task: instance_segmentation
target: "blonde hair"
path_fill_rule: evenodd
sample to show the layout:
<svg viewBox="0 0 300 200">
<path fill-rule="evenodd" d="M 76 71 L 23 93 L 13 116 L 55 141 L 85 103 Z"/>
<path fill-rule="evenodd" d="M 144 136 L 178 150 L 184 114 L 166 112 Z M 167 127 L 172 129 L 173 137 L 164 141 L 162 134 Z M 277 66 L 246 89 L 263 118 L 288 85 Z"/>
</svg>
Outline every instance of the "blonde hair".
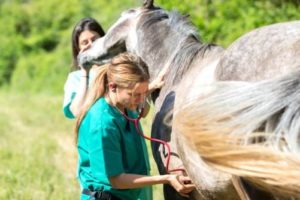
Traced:
<svg viewBox="0 0 300 200">
<path fill-rule="evenodd" d="M 111 59 L 111 62 L 105 65 L 101 66 L 98 70 L 90 88 L 88 95 L 81 111 L 78 116 L 75 129 L 76 135 L 76 140 L 77 142 L 78 133 L 80 125 L 83 119 L 90 108 L 99 98 L 104 96 L 108 91 L 108 83 L 111 82 L 115 83 L 118 86 L 124 88 L 129 88 L 134 87 L 136 83 L 144 82 L 149 80 L 149 73 L 148 68 L 141 58 L 136 55 L 129 53 L 123 53 Z"/>
<path fill-rule="evenodd" d="M 273 79 L 257 82 L 238 82 L 230 81 L 222 82 L 220 81 L 205 87 L 206 92 L 198 96 L 189 99 L 185 96 L 176 95 L 177 106 L 173 116 L 173 129 L 184 136 L 189 143 L 187 144 L 199 153 L 204 161 L 210 166 L 223 172 L 237 176 L 243 177 L 255 185 L 276 195 L 286 197 L 294 196 L 296 199 L 300 198 L 300 158 L 299 154 L 300 150 L 300 83 L 299 79 L 300 75 L 300 71 L 296 71 L 288 75 Z"/>
</svg>

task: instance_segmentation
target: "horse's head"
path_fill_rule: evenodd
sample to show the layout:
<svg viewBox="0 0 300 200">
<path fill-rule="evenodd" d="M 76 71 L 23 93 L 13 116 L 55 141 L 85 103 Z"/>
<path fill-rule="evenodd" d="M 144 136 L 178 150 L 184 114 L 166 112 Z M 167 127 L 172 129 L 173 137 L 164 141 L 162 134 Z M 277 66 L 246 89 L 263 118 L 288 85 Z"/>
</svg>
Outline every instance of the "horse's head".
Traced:
<svg viewBox="0 0 300 200">
<path fill-rule="evenodd" d="M 162 68 L 170 63 L 180 49 L 185 48 L 180 44 L 191 42 L 198 41 L 198 34 L 194 27 L 190 25 L 189 21 L 186 16 L 183 16 L 173 11 L 169 12 L 160 8 L 153 6 L 153 1 L 149 1 L 145 0 L 143 6 L 134 9 L 130 9 L 122 13 L 120 18 L 112 25 L 105 36 L 95 41 L 93 45 L 90 49 L 79 55 L 79 64 L 83 66 L 90 66 L 94 63 L 104 63 L 112 57 L 125 51 L 133 52 L 141 57 L 147 64 L 149 66 L 150 76 L 155 77 Z"/>
<path fill-rule="evenodd" d="M 105 36 L 95 41 L 90 49 L 82 53 L 78 56 L 79 64 L 83 66 L 88 67 L 95 63 L 98 64 L 104 63 L 112 57 L 116 55 L 125 51 L 130 51 L 134 52 L 137 45 L 137 37 L 135 32 L 137 23 L 139 19 L 143 14 L 151 11 L 152 10 L 158 10 L 153 5 L 153 0 L 151 1 L 145 0 L 143 6 L 125 11 L 122 13 L 120 18 L 110 27 Z"/>
</svg>

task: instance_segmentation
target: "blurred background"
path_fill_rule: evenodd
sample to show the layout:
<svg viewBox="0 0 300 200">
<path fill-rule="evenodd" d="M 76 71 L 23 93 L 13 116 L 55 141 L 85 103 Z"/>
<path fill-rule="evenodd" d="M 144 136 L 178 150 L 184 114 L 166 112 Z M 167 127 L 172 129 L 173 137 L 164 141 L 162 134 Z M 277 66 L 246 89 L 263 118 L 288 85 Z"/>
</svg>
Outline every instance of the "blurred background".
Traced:
<svg viewBox="0 0 300 200">
<path fill-rule="evenodd" d="M 79 198 L 80 189 L 76 179 L 76 150 L 73 129 L 74 121 L 64 118 L 62 111 L 63 89 L 64 83 L 71 68 L 71 34 L 73 27 L 81 18 L 89 16 L 98 20 L 106 30 L 117 20 L 123 10 L 142 5 L 142 0 L 19 0 L 0 0 L 0 199 L 20 199 L 25 200 L 40 199 L 66 200 Z M 171 0 L 154 0 L 155 4 L 167 10 L 175 9 L 184 14 L 189 14 L 192 22 L 198 29 L 203 42 L 215 43 L 226 47 L 243 34 L 257 27 L 274 23 L 300 19 L 300 0 Z M 150 114 L 147 119 L 143 121 L 145 133 L 150 134 L 151 120 L 152 116 Z M 162 200 L 161 187 L 155 187 L 155 200 Z M 152 163 L 152 173 L 157 174 L 156 166 Z"/>
</svg>

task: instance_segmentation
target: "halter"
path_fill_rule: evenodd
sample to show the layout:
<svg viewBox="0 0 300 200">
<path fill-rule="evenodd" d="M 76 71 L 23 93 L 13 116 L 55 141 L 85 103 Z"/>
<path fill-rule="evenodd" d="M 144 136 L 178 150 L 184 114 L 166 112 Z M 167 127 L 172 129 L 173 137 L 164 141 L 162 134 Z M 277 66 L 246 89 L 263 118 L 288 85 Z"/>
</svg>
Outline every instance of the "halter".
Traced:
<svg viewBox="0 0 300 200">
<path fill-rule="evenodd" d="M 182 168 L 178 168 L 170 170 L 169 169 L 170 160 L 171 156 L 171 149 L 170 145 L 166 142 L 162 140 L 156 138 L 152 138 L 145 135 L 144 134 L 142 130 L 141 130 L 139 126 L 139 122 L 142 116 L 144 111 L 144 107 L 142 107 L 137 118 L 132 118 L 128 117 L 125 113 L 118 109 L 117 109 L 126 119 L 127 120 L 134 123 L 135 128 L 138 134 L 142 137 L 150 141 L 157 142 L 161 144 L 165 147 L 167 148 L 168 155 L 167 155 L 165 168 L 167 173 L 168 174 L 172 172 L 180 171 L 184 172 L 185 170 Z"/>
</svg>

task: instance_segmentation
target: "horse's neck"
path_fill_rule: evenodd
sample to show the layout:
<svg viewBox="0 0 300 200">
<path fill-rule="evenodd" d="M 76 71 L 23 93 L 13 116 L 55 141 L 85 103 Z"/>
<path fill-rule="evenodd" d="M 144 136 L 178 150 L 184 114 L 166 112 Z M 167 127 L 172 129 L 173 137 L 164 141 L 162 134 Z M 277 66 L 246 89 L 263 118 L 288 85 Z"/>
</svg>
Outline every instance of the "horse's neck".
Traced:
<svg viewBox="0 0 300 200">
<path fill-rule="evenodd" d="M 183 74 L 175 73 L 181 70 L 171 68 L 176 66 L 170 66 L 167 71 L 166 76 L 166 82 L 160 93 L 159 98 L 155 106 L 158 111 L 161 107 L 161 103 L 165 98 L 171 91 L 177 93 L 177 89 L 179 85 L 186 84 L 190 85 L 188 88 L 197 90 L 197 85 L 209 84 L 215 80 L 215 70 L 218 64 L 220 56 L 223 54 L 224 49 L 218 46 L 211 46 L 206 49 L 204 51 L 200 51 L 193 57 Z M 179 64 L 178 66 L 184 66 Z"/>
<path fill-rule="evenodd" d="M 187 59 L 179 60 L 183 63 L 177 63 L 174 67 L 178 69 L 174 69 L 170 68 L 173 72 L 174 73 L 169 73 L 168 83 L 167 84 L 172 86 L 176 88 L 177 85 L 181 83 L 183 78 L 187 76 L 189 80 L 193 80 L 194 75 L 195 76 L 200 76 L 197 74 L 206 74 L 208 70 L 210 74 L 211 73 L 214 72 L 215 68 L 218 63 L 220 58 L 224 51 L 223 47 L 207 44 L 198 44 L 199 48 L 198 46 L 195 50 L 189 51 L 187 50 L 188 54 L 192 54 L 192 56 L 186 54 L 186 55 L 180 53 L 176 55 L 179 56 L 186 56 L 189 58 Z M 190 71 L 193 71 L 194 74 L 191 74 Z M 191 47 L 194 48 L 196 47 Z"/>
<path fill-rule="evenodd" d="M 196 46 L 198 47 L 202 45 L 196 38 L 191 35 L 185 35 L 178 33 L 172 29 L 163 28 L 161 31 L 163 33 L 156 33 L 150 32 L 151 34 L 144 29 L 143 34 L 140 33 L 138 38 L 137 47 L 134 52 L 139 55 L 148 65 L 151 78 L 157 77 L 161 70 L 165 68 L 169 68 L 169 71 L 173 70 L 176 66 L 178 63 L 185 62 L 185 58 L 194 55 L 194 51 L 189 54 L 190 46 Z M 151 32 L 154 29 L 159 27 L 152 27 Z M 163 24 L 162 27 L 169 26 L 164 24 Z M 189 52 L 184 53 L 185 49 Z M 140 29 L 136 31 L 141 31 Z"/>
<path fill-rule="evenodd" d="M 150 77 L 152 80 L 160 74 L 163 70 L 167 71 L 167 75 L 172 70 L 174 70 L 172 65 L 172 61 L 173 61 L 176 54 L 180 49 L 180 45 L 175 46 L 177 47 L 168 48 L 162 45 L 160 47 L 156 47 L 154 51 L 153 49 L 155 48 L 147 47 L 145 48 L 147 49 L 139 49 L 136 53 L 146 62 L 149 67 Z"/>
</svg>

